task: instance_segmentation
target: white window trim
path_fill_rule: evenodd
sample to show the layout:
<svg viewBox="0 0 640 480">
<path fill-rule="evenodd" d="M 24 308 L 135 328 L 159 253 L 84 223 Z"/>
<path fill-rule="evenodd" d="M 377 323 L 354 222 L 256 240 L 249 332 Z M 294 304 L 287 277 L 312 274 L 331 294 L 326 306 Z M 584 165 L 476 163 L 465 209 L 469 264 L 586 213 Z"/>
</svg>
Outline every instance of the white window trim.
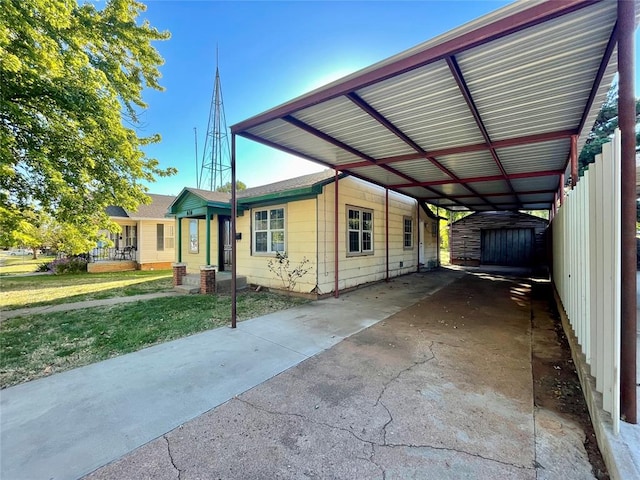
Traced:
<svg viewBox="0 0 640 480">
<path fill-rule="evenodd" d="M 199 254 L 199 221 L 196 219 L 189 219 L 188 228 L 188 253 L 193 254 Z M 196 227 L 195 242 L 196 243 L 192 242 L 192 238 L 191 225 L 195 223 Z"/>
<path fill-rule="evenodd" d="M 251 213 L 251 247 L 252 255 L 259 256 L 272 256 L 277 252 L 271 249 L 271 231 L 269 219 L 270 211 L 281 209 L 283 210 L 283 218 L 284 224 L 282 229 L 284 236 L 284 244 L 283 249 L 280 253 L 286 252 L 287 248 L 288 235 L 287 234 L 287 219 L 288 217 L 286 205 L 272 205 L 272 206 L 252 208 Z M 267 220 L 268 226 L 267 230 L 257 230 L 255 222 L 255 213 L 267 211 Z M 267 251 L 257 251 L 256 244 L 256 234 L 259 232 L 267 232 Z M 281 229 L 276 229 L 272 231 L 279 231 Z"/>
<path fill-rule="evenodd" d="M 407 216 L 403 216 L 402 229 L 403 233 L 402 240 L 404 250 L 412 250 L 414 247 L 414 221 L 413 217 Z M 411 227 L 410 232 L 407 232 L 405 228 L 406 227 L 405 222 L 410 220 L 410 225 Z M 410 245 L 406 245 L 405 240 L 405 236 L 410 233 Z"/>
<path fill-rule="evenodd" d="M 165 224 L 164 235 L 164 246 L 165 250 L 175 249 L 175 226 L 170 224 Z"/>
<path fill-rule="evenodd" d="M 374 255 L 375 248 L 374 245 L 374 237 L 375 225 L 374 227 L 375 217 L 374 210 L 367 208 L 350 205 L 346 205 L 345 218 L 346 243 L 345 247 L 346 255 L 347 257 L 368 256 Z M 356 231 L 349 228 L 349 211 L 356 211 L 360 212 L 359 242 L 359 251 L 355 251 L 353 252 L 349 251 L 350 245 L 350 231 Z M 370 213 L 372 225 L 371 232 L 371 250 L 363 250 L 363 225 L 364 225 L 362 212 Z"/>
</svg>

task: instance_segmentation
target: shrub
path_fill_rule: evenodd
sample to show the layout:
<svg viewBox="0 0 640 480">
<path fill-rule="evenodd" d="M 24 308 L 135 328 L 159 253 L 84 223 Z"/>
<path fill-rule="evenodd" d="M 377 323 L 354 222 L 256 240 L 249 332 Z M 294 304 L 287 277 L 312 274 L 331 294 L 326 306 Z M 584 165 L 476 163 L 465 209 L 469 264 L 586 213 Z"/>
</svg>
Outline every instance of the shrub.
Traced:
<svg viewBox="0 0 640 480">
<path fill-rule="evenodd" d="M 71 274 L 82 273 L 87 271 L 87 260 L 83 258 L 79 257 L 68 257 L 64 258 L 53 260 L 49 265 L 49 270 L 56 274 Z"/>
<path fill-rule="evenodd" d="M 37 265 L 36 272 L 46 272 L 51 271 L 51 267 L 50 267 L 52 262 L 46 262 Z"/>
</svg>

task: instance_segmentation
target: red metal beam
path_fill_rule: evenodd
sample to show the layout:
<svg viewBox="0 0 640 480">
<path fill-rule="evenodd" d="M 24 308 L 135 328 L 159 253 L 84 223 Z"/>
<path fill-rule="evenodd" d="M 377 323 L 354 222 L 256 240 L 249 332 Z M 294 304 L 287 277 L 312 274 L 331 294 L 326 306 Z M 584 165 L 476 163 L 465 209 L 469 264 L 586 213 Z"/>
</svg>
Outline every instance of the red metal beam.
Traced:
<svg viewBox="0 0 640 480">
<path fill-rule="evenodd" d="M 407 135 L 398 128 L 390 121 L 357 94 L 352 92 L 346 96 L 354 103 L 384 127 L 417 152 L 424 155 L 426 152 L 415 142 Z M 425 156 L 431 163 L 451 178 L 457 181 L 460 179 L 455 174 L 431 156 Z M 481 198 L 488 204 L 492 203 L 483 198 L 481 194 L 468 185 L 462 185 L 469 191 L 476 196 Z"/>
<path fill-rule="evenodd" d="M 528 195 L 545 194 L 549 194 L 556 193 L 556 189 L 546 190 L 541 190 L 519 191 L 518 194 L 521 195 Z M 492 193 L 484 193 L 483 196 L 489 197 L 512 196 L 514 195 L 510 192 L 496 192 Z M 475 198 L 475 196 L 466 194 L 462 195 L 458 194 L 459 195 L 449 195 L 450 198 L 454 198 L 458 199 L 463 198 Z M 438 199 L 434 197 L 424 197 L 422 198 L 427 200 L 431 199 Z"/>
<path fill-rule="evenodd" d="M 571 138 L 570 156 L 571 170 L 571 184 L 572 190 L 577 185 L 578 179 L 578 155 L 577 148 L 578 136 L 574 134 Z"/>
<path fill-rule="evenodd" d="M 385 281 L 389 282 L 390 279 L 389 274 L 389 190 L 387 187 L 385 190 L 385 242 L 386 264 L 386 274 Z"/>
<path fill-rule="evenodd" d="M 519 203 L 518 197 L 497 154 L 495 148 L 491 147 L 492 142 L 490 137 L 478 110 L 455 56 L 450 56 L 445 59 L 454 78 L 483 137 L 486 143 L 489 147 L 489 151 L 496 165 L 500 171 L 510 189 L 515 196 L 518 203 Z"/>
<path fill-rule="evenodd" d="M 537 4 L 491 23 L 411 55 L 388 62 L 380 67 L 368 69 L 363 73 L 349 76 L 340 83 L 322 90 L 314 92 L 231 126 L 231 133 L 242 133 L 251 128 L 261 124 L 290 114 L 304 108 L 353 92 L 370 85 L 412 70 L 511 34 L 573 12 L 603 0 L 565 0 L 561 2 L 551 1 Z"/>
<path fill-rule="evenodd" d="M 338 207 L 339 193 L 339 172 L 336 168 L 335 172 L 334 189 L 334 297 L 337 298 L 339 297 L 339 227 L 339 211 Z M 345 217 L 345 225 L 348 220 Z"/>
<path fill-rule="evenodd" d="M 504 180 L 503 175 L 493 175 L 493 176 L 462 178 L 457 181 L 449 180 L 443 180 L 403 184 L 390 185 L 389 187 L 395 189 L 401 188 L 434 186 L 455 183 L 472 183 Z M 507 175 L 510 180 L 516 179 L 531 178 L 538 177 L 559 175 L 563 174 L 563 170 L 545 170 L 547 171 L 527 172 L 518 173 Z M 514 195 L 511 191 L 508 193 Z"/>
<path fill-rule="evenodd" d="M 495 141 L 490 146 L 485 143 L 468 145 L 464 146 L 428 151 L 423 154 L 417 153 L 376 159 L 376 164 L 389 164 L 406 161 L 424 159 L 430 157 L 434 158 L 449 155 L 489 150 L 492 148 L 496 149 L 544 142 L 569 138 L 577 132 L 574 130 L 563 130 L 561 131 L 547 132 L 542 134 L 538 134 Z M 365 162 L 354 162 L 341 165 L 341 168 L 350 169 L 369 165 Z"/>
<path fill-rule="evenodd" d="M 231 172 L 231 234 L 232 250 L 231 286 L 231 328 L 236 328 L 237 310 L 237 292 L 236 288 L 237 268 L 237 253 L 236 230 L 237 209 L 236 188 L 236 137 L 233 133 L 231 136 L 231 156 L 230 160 Z M 207 222 L 210 222 L 207 214 Z M 206 249 L 210 249 L 209 244 Z"/>
<path fill-rule="evenodd" d="M 339 140 L 298 119 L 290 115 L 281 118 L 283 120 L 312 135 L 317 137 L 353 155 L 361 158 L 371 163 L 375 163 L 375 159 Z"/>
<path fill-rule="evenodd" d="M 634 41 L 635 19 L 635 1 L 618 0 L 618 59 L 619 89 L 618 110 L 621 135 L 621 280 L 622 287 L 621 298 L 621 353 L 620 357 L 621 403 L 621 416 L 627 422 L 633 424 L 637 423 L 637 390 L 636 386 L 637 332 L 637 302 L 636 267 L 637 263 L 636 240 L 636 207 L 635 120 L 636 116 L 634 88 L 635 76 L 635 48 Z"/>
<path fill-rule="evenodd" d="M 376 166 L 375 159 L 344 143 L 319 130 L 314 127 L 303 122 L 291 116 L 288 116 L 282 119 L 310 134 L 315 136 L 337 147 L 349 152 L 366 160 L 369 166 Z M 417 182 L 414 178 L 399 171 L 388 165 L 380 165 L 381 168 L 411 183 Z M 432 189 L 428 189 L 433 192 L 442 196 L 444 195 Z M 360 176 L 365 180 L 370 181 L 364 176 Z M 337 166 L 343 171 L 345 170 L 341 167 Z M 386 189 L 389 185 L 383 185 Z M 291 153 L 296 152 L 292 150 Z"/>
</svg>

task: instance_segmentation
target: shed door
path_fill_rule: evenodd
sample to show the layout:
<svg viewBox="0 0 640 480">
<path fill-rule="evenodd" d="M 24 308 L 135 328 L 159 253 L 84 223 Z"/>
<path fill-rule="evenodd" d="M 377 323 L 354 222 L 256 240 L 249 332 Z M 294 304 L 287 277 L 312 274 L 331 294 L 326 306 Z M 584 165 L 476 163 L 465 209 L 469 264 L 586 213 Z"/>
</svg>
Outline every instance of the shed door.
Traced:
<svg viewBox="0 0 640 480">
<path fill-rule="evenodd" d="M 481 260 L 482 264 L 512 266 L 531 266 L 534 256 L 535 242 L 533 229 L 524 228 L 522 229 L 487 229 L 482 231 Z"/>
</svg>

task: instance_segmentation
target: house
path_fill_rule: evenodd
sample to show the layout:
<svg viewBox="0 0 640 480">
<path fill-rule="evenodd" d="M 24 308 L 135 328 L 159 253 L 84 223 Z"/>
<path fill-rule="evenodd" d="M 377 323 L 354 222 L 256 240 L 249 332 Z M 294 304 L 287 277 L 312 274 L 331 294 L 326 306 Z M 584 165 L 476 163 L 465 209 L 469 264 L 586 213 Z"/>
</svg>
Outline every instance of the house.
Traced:
<svg viewBox="0 0 640 480">
<path fill-rule="evenodd" d="M 477 212 L 454 222 L 450 227 L 450 260 L 452 264 L 475 266 L 480 265 L 527 266 L 545 263 L 545 233 L 549 222 L 545 219 L 520 212 L 504 211 L 493 211 L 491 212 Z"/>
<path fill-rule="evenodd" d="M 238 275 L 246 276 L 248 283 L 278 289 L 288 289 L 290 285 L 277 276 L 269 266 L 278 253 L 286 252 L 292 270 L 304 261 L 307 272 L 297 282 L 293 291 L 322 295 L 341 290 L 419 270 L 420 266 L 437 266 L 438 218 L 424 205 L 420 206 L 416 200 L 353 177 L 342 175 L 338 176 L 338 202 L 336 208 L 336 179 L 333 170 L 295 178 L 238 192 L 236 238 Z M 185 188 L 169 208 L 169 214 L 176 217 L 179 242 L 176 259 L 186 266 L 187 274 L 196 274 L 202 265 L 217 265 L 220 271 L 230 270 L 231 250 L 230 231 L 231 207 L 228 194 Z M 336 211 L 339 228 L 336 236 Z M 337 265 L 338 271 L 337 283 L 334 274 Z"/>
<path fill-rule="evenodd" d="M 113 247 L 104 247 L 100 245 L 90 253 L 93 261 L 88 266 L 88 271 L 92 273 L 110 271 L 171 269 L 171 265 L 175 260 L 175 220 L 166 216 L 167 209 L 176 197 L 166 195 L 148 194 L 151 199 L 151 203 L 147 205 L 140 205 L 137 211 L 132 211 L 116 206 L 107 207 L 107 215 L 122 228 L 118 233 L 108 232 L 108 236 L 113 243 Z"/>
</svg>

